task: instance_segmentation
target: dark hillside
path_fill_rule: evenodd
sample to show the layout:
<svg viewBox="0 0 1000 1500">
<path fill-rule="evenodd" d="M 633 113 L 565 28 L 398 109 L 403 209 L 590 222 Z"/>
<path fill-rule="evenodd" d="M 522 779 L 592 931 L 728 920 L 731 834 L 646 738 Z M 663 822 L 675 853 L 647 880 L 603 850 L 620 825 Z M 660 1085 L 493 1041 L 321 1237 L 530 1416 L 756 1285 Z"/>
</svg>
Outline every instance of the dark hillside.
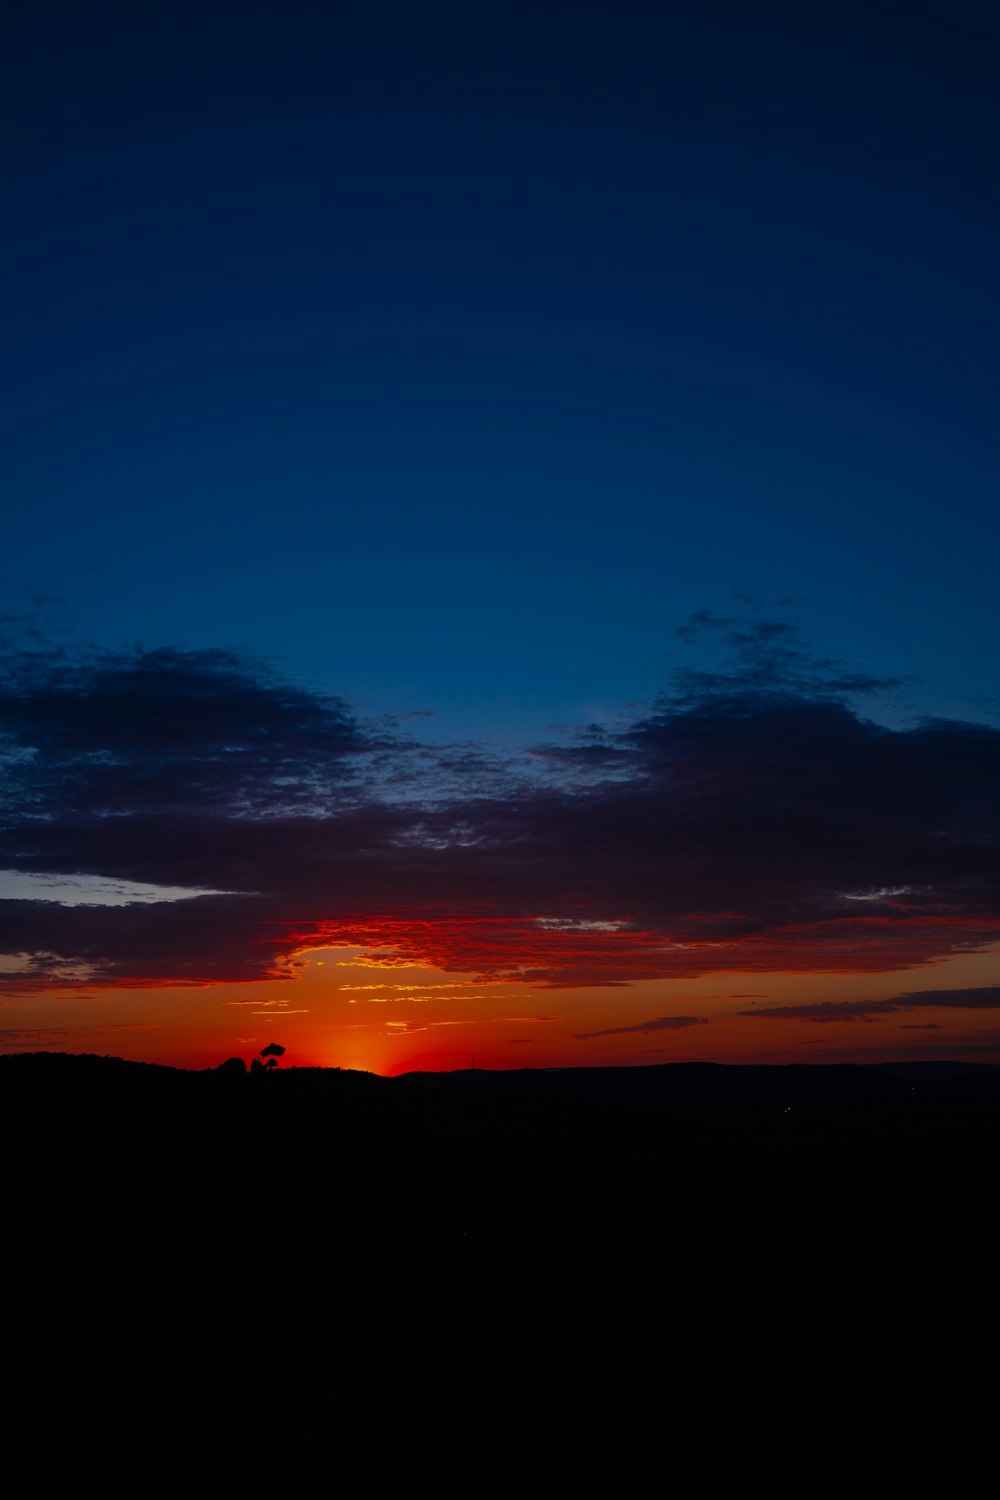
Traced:
<svg viewBox="0 0 1000 1500">
<path fill-rule="evenodd" d="M 330 1070 L 281 1069 L 259 1077 L 189 1073 L 102 1058 L 31 1055 L 0 1058 L 0 1124 L 5 1144 L 5 1279 L 10 1431 L 43 1435 L 31 1445 L 37 1486 L 90 1483 L 110 1493 L 149 1493 L 183 1484 L 197 1493 L 363 1494 L 418 1485 L 451 1496 L 537 1494 L 592 1483 L 632 1494 L 652 1461 L 682 1484 L 755 1473 L 773 1478 L 856 1472 L 861 1442 L 873 1444 L 870 1473 L 915 1471 L 938 1483 L 985 1478 L 994 1393 L 979 1371 L 997 1331 L 999 1080 L 993 1068 L 787 1069 L 690 1067 L 381 1077 Z"/>
</svg>

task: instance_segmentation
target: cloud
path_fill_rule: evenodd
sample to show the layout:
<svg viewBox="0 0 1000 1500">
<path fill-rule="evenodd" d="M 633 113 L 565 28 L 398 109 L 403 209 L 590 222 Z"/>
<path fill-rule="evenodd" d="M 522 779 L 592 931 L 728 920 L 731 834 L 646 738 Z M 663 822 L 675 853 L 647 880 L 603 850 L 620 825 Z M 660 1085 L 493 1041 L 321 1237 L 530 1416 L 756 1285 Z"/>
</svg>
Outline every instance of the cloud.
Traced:
<svg viewBox="0 0 1000 1500">
<path fill-rule="evenodd" d="M 700 1024 L 707 1024 L 707 1019 L 688 1016 L 671 1016 L 658 1018 L 635 1025 L 613 1028 L 590 1033 L 574 1034 L 574 1039 L 587 1040 L 600 1037 L 683 1029 Z"/>
<path fill-rule="evenodd" d="M 226 894 L 220 891 L 144 884 L 125 880 L 113 880 L 94 875 L 82 876 L 39 874 L 17 871 L 0 870 L 0 899 L 52 901 L 62 905 L 125 905 L 138 902 L 151 903 L 189 899 L 196 896 Z"/>
<path fill-rule="evenodd" d="M 157 1023 L 114 1023 L 99 1025 L 87 1025 L 72 1027 L 60 1027 L 12 1028 L 0 1029 L 0 1050 L 17 1051 L 50 1050 L 67 1046 L 89 1045 L 115 1032 L 159 1029 Z"/>
<path fill-rule="evenodd" d="M 702 664 L 675 669 L 673 677 L 676 695 L 682 699 L 701 699 L 707 693 L 779 692 L 815 699 L 839 699 L 892 692 L 913 679 L 867 674 L 838 659 L 817 657 L 804 645 L 799 628 L 787 619 L 769 619 L 755 615 L 719 616 L 706 609 L 693 613 L 674 633 L 682 645 L 701 647 Z M 704 664 L 714 654 L 720 658 L 715 665 Z"/>
<path fill-rule="evenodd" d="M 545 1015 L 539 1016 L 532 1016 L 513 1016 L 501 1018 L 506 1022 L 529 1023 L 536 1023 L 551 1022 L 561 1020 L 563 1017 Z"/>
<path fill-rule="evenodd" d="M 202 893 L 116 905 L 63 905 L 28 892 L 0 901 L 0 955 L 21 955 L 2 975 L 3 990 L 211 985 L 301 978 L 301 951 L 351 945 L 385 973 L 416 964 L 498 985 L 612 988 L 642 979 L 687 978 L 723 971 L 757 977 L 778 970 L 817 973 L 885 973 L 1000 942 L 1000 841 L 994 791 L 1000 767 L 1000 729 L 939 718 L 893 729 L 864 717 L 847 700 L 897 685 L 809 655 L 795 631 L 781 623 L 699 615 L 684 628 L 692 639 L 710 636 L 730 654 L 717 670 L 685 668 L 666 695 L 627 721 L 587 727 L 519 758 L 421 742 L 386 721 L 366 725 L 345 701 L 288 684 L 267 665 L 229 652 L 164 650 L 75 655 L 35 639 L 9 655 L 0 686 L 0 753 L 10 791 L 5 814 L 5 865 L 23 877 Z M 799 1008 L 800 1019 L 875 1019 L 886 1002 L 861 1002 L 855 1012 Z"/>
<path fill-rule="evenodd" d="M 1000 1009 L 1000 985 L 945 990 L 932 990 L 904 993 L 888 1003 L 897 1004 L 900 1009 L 930 1007 L 966 1009 Z"/>
<path fill-rule="evenodd" d="M 274 1009 L 280 1011 L 285 1011 L 294 997 L 288 993 L 274 998 L 262 999 L 258 997 L 236 999 L 225 1002 L 231 1006 L 238 1006 L 257 1007 L 263 1009 Z"/>
<path fill-rule="evenodd" d="M 773 1020 L 802 1020 L 817 1023 L 848 1021 L 873 1021 L 885 1016 L 926 1008 L 936 1008 L 971 1010 L 987 1010 L 1000 1009 L 1000 985 L 948 990 L 933 990 L 910 992 L 886 999 L 839 1002 L 820 1002 L 815 1004 L 763 1007 L 742 1011 L 741 1015 Z M 933 1023 L 928 1023 L 923 1029 L 933 1029 Z M 903 1029 L 919 1029 L 912 1026 Z"/>
<path fill-rule="evenodd" d="M 47 660 L 39 651 L 12 662 L 0 691 L 0 720 L 7 745 L 16 752 L 7 767 L 12 803 L 38 811 L 40 793 L 65 810 L 73 806 L 87 815 L 202 810 L 242 815 L 275 813 L 326 804 L 331 788 L 353 775 L 352 755 L 375 748 L 343 702 L 288 685 L 263 664 L 226 651 L 165 649 L 103 654 L 71 662 L 60 651 Z"/>
</svg>

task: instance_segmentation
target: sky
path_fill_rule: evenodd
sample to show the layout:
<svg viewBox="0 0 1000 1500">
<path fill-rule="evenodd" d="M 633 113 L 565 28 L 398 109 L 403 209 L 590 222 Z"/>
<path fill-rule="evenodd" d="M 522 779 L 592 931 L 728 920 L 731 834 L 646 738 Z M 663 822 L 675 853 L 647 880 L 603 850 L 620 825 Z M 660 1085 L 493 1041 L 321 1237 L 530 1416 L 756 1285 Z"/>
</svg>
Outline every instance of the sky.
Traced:
<svg viewBox="0 0 1000 1500">
<path fill-rule="evenodd" d="M 0 855 L 0 1048 L 98 1051 L 201 1068 L 280 1040 L 290 1062 L 372 1068 L 568 1066 L 692 1060 L 789 1062 L 949 1057 L 1000 1061 L 996 783 L 1000 760 L 997 636 L 997 19 L 986 6 L 586 5 L 33 4 L 4 12 L 0 143 L 4 169 L 0 752 L 6 788 Z"/>
</svg>

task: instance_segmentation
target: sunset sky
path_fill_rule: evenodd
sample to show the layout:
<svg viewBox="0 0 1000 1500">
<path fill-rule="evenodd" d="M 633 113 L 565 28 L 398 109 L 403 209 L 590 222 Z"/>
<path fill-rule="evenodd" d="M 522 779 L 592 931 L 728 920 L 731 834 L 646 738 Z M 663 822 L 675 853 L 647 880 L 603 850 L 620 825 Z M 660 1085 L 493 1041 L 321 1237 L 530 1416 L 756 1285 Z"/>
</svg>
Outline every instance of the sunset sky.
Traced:
<svg viewBox="0 0 1000 1500">
<path fill-rule="evenodd" d="M 0 103 L 5 180 L 0 733 L 5 789 L 0 878 L 0 1048 L 99 1052 L 200 1068 L 279 1040 L 290 1062 L 374 1069 L 559 1066 L 672 1061 L 1000 1060 L 998 557 L 997 28 L 986 6 L 592 5 L 35 4 L 5 19 Z"/>
</svg>

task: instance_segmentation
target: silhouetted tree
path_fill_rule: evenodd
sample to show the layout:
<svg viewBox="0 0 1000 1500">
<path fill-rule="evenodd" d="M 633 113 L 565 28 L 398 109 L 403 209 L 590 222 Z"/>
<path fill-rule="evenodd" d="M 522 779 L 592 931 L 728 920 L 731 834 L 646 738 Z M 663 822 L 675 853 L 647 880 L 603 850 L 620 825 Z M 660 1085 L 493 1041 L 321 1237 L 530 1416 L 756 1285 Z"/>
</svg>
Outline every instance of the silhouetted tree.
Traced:
<svg viewBox="0 0 1000 1500">
<path fill-rule="evenodd" d="M 253 1059 L 251 1066 L 251 1073 L 259 1073 L 278 1067 L 278 1058 L 284 1055 L 286 1049 L 278 1043 L 270 1043 L 259 1052 L 258 1056 Z"/>
</svg>

